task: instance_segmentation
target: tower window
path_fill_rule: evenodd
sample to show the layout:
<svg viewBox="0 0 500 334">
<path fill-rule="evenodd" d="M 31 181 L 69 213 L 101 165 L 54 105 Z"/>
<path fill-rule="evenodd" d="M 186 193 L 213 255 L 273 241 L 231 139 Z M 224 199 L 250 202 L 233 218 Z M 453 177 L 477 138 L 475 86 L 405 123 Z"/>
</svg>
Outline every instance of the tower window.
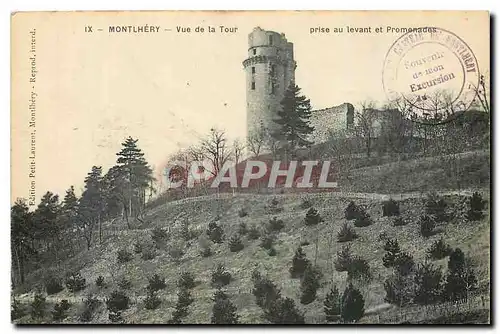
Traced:
<svg viewBox="0 0 500 334">
<path fill-rule="evenodd" d="M 255 74 L 255 67 L 253 67 L 255 66 L 251 67 L 251 73 L 254 74 Z"/>
<path fill-rule="evenodd" d="M 256 49 L 254 47 L 253 51 L 253 55 L 256 55 Z"/>
<path fill-rule="evenodd" d="M 269 45 L 273 45 L 273 36 L 271 35 L 269 35 Z"/>
<path fill-rule="evenodd" d="M 272 76 L 274 76 L 276 73 L 276 65 L 271 65 L 270 74 Z"/>
<path fill-rule="evenodd" d="M 251 83 L 251 89 L 254 90 L 255 90 L 255 83 L 253 80 Z"/>
<path fill-rule="evenodd" d="M 271 82 L 271 94 L 275 94 L 275 83 L 273 82 Z"/>
</svg>

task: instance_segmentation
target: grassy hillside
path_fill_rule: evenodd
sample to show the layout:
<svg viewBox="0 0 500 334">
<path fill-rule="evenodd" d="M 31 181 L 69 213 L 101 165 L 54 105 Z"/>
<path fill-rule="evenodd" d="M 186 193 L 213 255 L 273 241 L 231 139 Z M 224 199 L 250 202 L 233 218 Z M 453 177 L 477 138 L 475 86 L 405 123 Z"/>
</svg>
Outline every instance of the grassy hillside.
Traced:
<svg viewBox="0 0 500 334">
<path fill-rule="evenodd" d="M 269 277 L 281 290 L 282 295 L 294 299 L 298 307 L 305 313 L 306 323 L 324 323 L 323 300 L 332 283 L 338 285 L 342 291 L 346 283 L 346 273 L 337 272 L 334 268 L 336 253 L 342 245 L 336 241 L 337 232 L 344 222 L 344 210 L 351 199 L 320 194 L 286 195 L 276 197 L 282 210 L 274 214 L 267 213 L 266 207 L 274 197 L 270 195 L 241 195 L 218 200 L 210 199 L 188 203 L 167 203 L 149 211 L 142 226 L 129 230 L 120 222 L 105 225 L 105 242 L 88 251 L 83 252 L 66 263 L 63 267 L 43 269 L 31 275 L 28 281 L 41 283 L 40 279 L 50 270 L 62 275 L 69 270 L 80 270 L 88 285 L 84 291 L 74 294 L 64 290 L 48 298 L 49 306 L 56 300 L 67 299 L 73 302 L 69 318 L 64 322 L 77 322 L 81 301 L 89 291 L 103 299 L 115 289 L 117 281 L 126 276 L 133 284 L 127 294 L 132 298 L 132 306 L 122 314 L 127 323 L 165 323 L 170 319 L 176 303 L 176 282 L 181 271 L 189 271 L 195 274 L 198 284 L 193 290 L 194 303 L 190 307 L 185 323 L 209 323 L 213 303 L 211 299 L 214 291 L 210 284 L 210 273 L 216 263 L 223 263 L 232 275 L 232 281 L 225 289 L 236 307 L 242 323 L 262 323 L 262 309 L 256 305 L 252 292 L 251 272 L 255 267 Z M 365 310 L 375 309 L 385 304 L 383 282 L 392 271 L 382 265 L 384 243 L 379 237 L 383 232 L 388 237 L 397 238 L 402 250 L 412 253 L 417 263 L 424 261 L 426 249 L 437 239 L 442 237 L 453 247 L 460 247 L 474 262 L 480 289 L 489 292 L 489 278 L 490 226 L 489 217 L 473 223 L 464 219 L 464 196 L 446 196 L 449 212 L 455 214 L 450 222 L 438 227 L 439 233 L 427 239 L 420 236 L 418 218 L 424 211 L 422 199 L 407 199 L 400 202 L 402 216 L 410 221 L 406 226 L 392 227 L 392 219 L 382 216 L 381 201 L 356 198 L 355 203 L 364 205 L 375 223 L 369 227 L 355 228 L 360 237 L 351 243 L 353 252 L 369 261 L 373 278 L 371 282 L 354 281 L 365 297 Z M 309 259 L 320 267 L 323 275 L 317 299 L 309 305 L 300 305 L 300 280 L 290 278 L 289 269 L 294 252 L 301 243 L 306 241 L 311 244 L 303 247 Z M 240 223 L 260 228 L 275 216 L 285 221 L 285 227 L 278 235 L 276 244 L 277 256 L 270 256 L 259 246 L 260 240 L 250 241 L 243 237 L 245 248 L 237 253 L 230 252 L 226 240 L 236 232 Z M 152 260 L 146 261 L 133 252 L 133 244 L 138 241 L 150 242 L 151 230 L 156 227 L 170 227 L 171 242 L 184 247 L 185 253 L 179 261 L 173 260 L 166 250 L 160 250 L 158 256 Z M 206 259 L 200 255 L 200 243 L 209 222 L 216 219 L 223 226 L 226 237 L 224 244 L 210 244 L 214 254 Z M 148 280 L 155 272 L 166 278 L 167 287 L 159 293 L 162 303 L 157 310 L 146 310 L 142 300 L 145 296 Z M 316 226 L 304 226 L 304 219 L 307 209 L 301 209 L 302 199 L 307 197 L 325 220 Z M 201 235 L 196 239 L 181 244 L 180 221 L 188 219 L 191 228 Z M 119 249 L 127 249 L 135 255 L 131 261 L 123 264 L 117 264 L 117 253 Z M 102 303 L 91 322 L 97 323 L 108 323 L 108 313 Z M 109 285 L 104 289 L 96 288 L 95 281 L 101 274 Z M 29 293 L 17 295 L 24 304 L 32 299 L 33 288 Z M 249 214 L 241 218 L 237 212 L 244 207 Z M 31 322 L 30 317 L 26 316 L 18 320 L 19 323 Z M 447 260 L 436 261 L 445 271 Z M 367 171 L 357 171 L 359 178 L 367 177 Z M 489 200 L 488 190 L 482 195 Z M 49 315 L 44 321 L 51 321 Z"/>
</svg>

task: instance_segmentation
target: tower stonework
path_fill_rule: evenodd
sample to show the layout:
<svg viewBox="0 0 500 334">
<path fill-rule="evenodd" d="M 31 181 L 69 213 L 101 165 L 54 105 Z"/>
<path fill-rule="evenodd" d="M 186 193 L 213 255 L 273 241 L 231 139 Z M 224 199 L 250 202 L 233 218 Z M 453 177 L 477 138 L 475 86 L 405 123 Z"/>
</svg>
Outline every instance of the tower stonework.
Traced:
<svg viewBox="0 0 500 334">
<path fill-rule="evenodd" d="M 243 63 L 246 76 L 247 118 L 247 136 L 253 132 L 258 131 L 263 127 L 272 131 L 276 126 L 273 120 L 276 116 L 285 92 L 288 87 L 295 79 L 295 73 L 296 63 L 294 59 L 293 48 L 293 44 L 287 41 L 284 34 L 264 30 L 257 26 L 248 36 L 248 58 Z"/>
</svg>

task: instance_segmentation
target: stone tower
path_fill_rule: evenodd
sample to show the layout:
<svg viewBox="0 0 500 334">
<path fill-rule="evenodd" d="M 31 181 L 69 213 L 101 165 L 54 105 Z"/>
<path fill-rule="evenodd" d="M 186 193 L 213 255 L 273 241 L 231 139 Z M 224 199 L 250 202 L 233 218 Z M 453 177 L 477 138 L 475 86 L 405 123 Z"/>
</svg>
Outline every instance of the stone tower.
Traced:
<svg viewBox="0 0 500 334">
<path fill-rule="evenodd" d="M 284 34 L 265 30 L 257 27 L 248 35 L 248 58 L 242 62 L 246 73 L 247 117 L 247 135 L 263 126 L 271 130 L 277 125 L 271 119 L 276 118 L 276 114 L 282 100 L 285 92 L 291 82 L 295 81 L 295 72 L 296 64 L 293 53 L 293 44 L 287 41 Z"/>
</svg>

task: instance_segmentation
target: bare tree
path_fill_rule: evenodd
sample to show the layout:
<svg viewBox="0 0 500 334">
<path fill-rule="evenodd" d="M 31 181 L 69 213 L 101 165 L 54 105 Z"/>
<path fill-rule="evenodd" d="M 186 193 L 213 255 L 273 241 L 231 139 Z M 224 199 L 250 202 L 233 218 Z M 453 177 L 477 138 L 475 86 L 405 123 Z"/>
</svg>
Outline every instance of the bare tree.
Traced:
<svg viewBox="0 0 500 334">
<path fill-rule="evenodd" d="M 241 158 L 242 158 L 245 147 L 245 145 L 238 139 L 237 139 L 233 142 L 232 153 L 235 161 L 235 165 L 239 165 L 237 164 L 239 163 Z"/>
<path fill-rule="evenodd" d="M 356 112 L 355 116 L 356 118 L 356 124 L 354 130 L 357 137 L 363 141 L 366 151 L 367 157 L 371 157 L 371 151 L 372 143 L 374 135 L 373 130 L 373 111 L 376 104 L 372 101 L 367 100 L 360 103 L 360 111 Z"/>
<path fill-rule="evenodd" d="M 259 155 L 262 149 L 263 149 L 266 142 L 266 138 L 264 129 L 259 129 L 253 131 L 249 133 L 247 140 L 247 146 L 249 150 L 253 155 L 255 157 Z"/>
<path fill-rule="evenodd" d="M 485 76 L 484 74 L 480 74 L 480 79 L 479 84 L 476 88 L 472 83 L 471 86 L 474 90 L 476 92 L 476 96 L 479 101 L 485 112 L 490 113 L 489 92 L 489 75 Z"/>
<path fill-rule="evenodd" d="M 201 149 L 204 157 L 210 161 L 211 167 L 210 173 L 215 176 L 219 173 L 224 164 L 230 159 L 231 155 L 230 149 L 227 144 L 227 139 L 224 131 L 218 129 L 212 128 L 208 137 L 202 141 L 201 145 Z"/>
</svg>

